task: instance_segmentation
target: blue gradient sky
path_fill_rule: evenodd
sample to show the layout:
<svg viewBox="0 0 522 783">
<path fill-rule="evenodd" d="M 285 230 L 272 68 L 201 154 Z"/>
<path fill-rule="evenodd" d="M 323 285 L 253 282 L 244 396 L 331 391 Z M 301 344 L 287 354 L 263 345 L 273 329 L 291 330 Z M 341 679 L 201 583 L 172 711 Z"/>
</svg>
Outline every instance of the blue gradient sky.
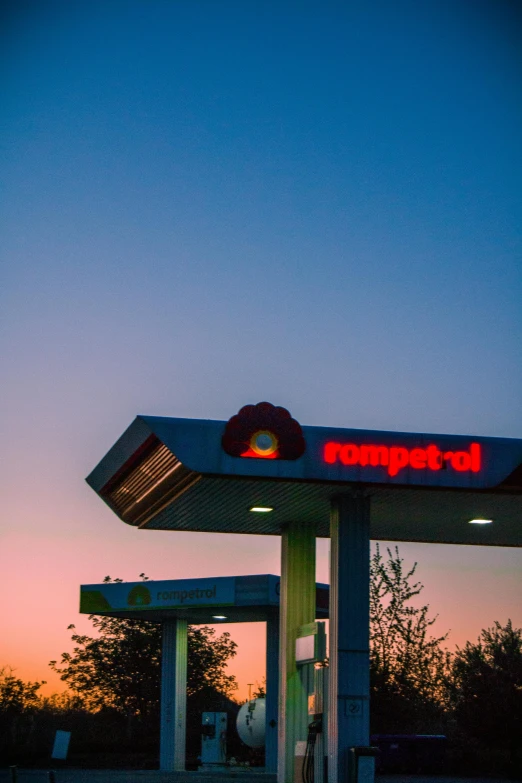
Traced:
<svg viewBox="0 0 522 783">
<path fill-rule="evenodd" d="M 0 662 L 17 666 L 20 674 L 50 678 L 45 663 L 67 647 L 66 624 L 76 621 L 78 583 L 98 581 L 107 573 L 134 580 L 141 571 L 158 578 L 278 571 L 278 540 L 136 532 L 123 526 L 89 490 L 82 480 L 137 413 L 226 419 L 245 403 L 266 399 L 285 406 L 304 424 L 522 437 L 522 261 L 521 254 L 522 72 L 520 5 L 506 0 L 427 2 L 128 1 L 49 2 L 12 3 L 3 31 L 1 270 L 2 432 L 2 572 L 13 586 L 12 601 L 1 609 L 8 642 Z M 522 622 L 521 551 L 408 546 L 403 551 L 419 561 L 429 600 L 444 625 L 473 635 L 496 619 Z M 324 546 L 318 562 L 321 579 L 327 578 Z M 52 594 L 44 614 L 35 598 Z M 455 607 L 456 590 L 470 598 Z M 30 624 L 42 646 L 30 643 Z"/>
</svg>

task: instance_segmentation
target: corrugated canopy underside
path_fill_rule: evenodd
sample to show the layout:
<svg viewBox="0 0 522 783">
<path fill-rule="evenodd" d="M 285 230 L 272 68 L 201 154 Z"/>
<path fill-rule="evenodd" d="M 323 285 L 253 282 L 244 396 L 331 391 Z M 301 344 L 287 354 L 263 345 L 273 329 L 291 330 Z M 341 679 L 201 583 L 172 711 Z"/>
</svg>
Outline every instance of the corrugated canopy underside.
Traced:
<svg viewBox="0 0 522 783">
<path fill-rule="evenodd" d="M 310 483 L 228 479 L 203 477 L 142 526 L 147 529 L 268 534 L 279 535 L 286 524 L 297 521 L 314 525 L 318 536 L 329 537 L 331 496 L 343 491 L 343 487 Z M 517 546 L 522 545 L 522 530 L 521 497 L 509 495 L 449 491 L 379 488 L 372 486 L 366 489 L 371 498 L 371 538 L 385 540 Z M 468 520 L 479 517 L 495 520 L 491 525 L 470 525 Z M 270 513 L 260 513 L 249 511 L 254 505 L 274 508 Z"/>
</svg>

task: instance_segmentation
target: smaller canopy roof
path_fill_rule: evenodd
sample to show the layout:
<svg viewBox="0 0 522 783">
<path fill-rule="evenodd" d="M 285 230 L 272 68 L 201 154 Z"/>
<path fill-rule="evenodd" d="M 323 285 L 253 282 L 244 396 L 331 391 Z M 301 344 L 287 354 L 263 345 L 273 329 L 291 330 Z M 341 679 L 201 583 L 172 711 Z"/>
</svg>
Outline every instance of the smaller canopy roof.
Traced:
<svg viewBox="0 0 522 783">
<path fill-rule="evenodd" d="M 299 521 L 312 526 L 317 536 L 328 536 L 331 501 L 335 495 L 364 487 L 371 496 L 371 538 L 384 540 L 522 546 L 522 440 L 494 438 L 300 426 L 287 412 L 268 403 L 247 406 L 229 422 L 138 416 L 86 480 L 119 517 L 128 524 L 147 529 L 268 534 L 279 535 L 286 524 Z M 473 518 L 493 519 L 493 525 L 469 525 Z M 251 510 L 257 507 L 272 509 L 264 513 Z"/>
<path fill-rule="evenodd" d="M 177 580 L 102 583 L 80 586 L 80 612 L 129 619 L 144 619 L 157 622 L 177 618 L 184 618 L 191 624 L 215 624 L 219 622 L 247 622 L 264 621 L 278 613 L 280 600 L 279 593 L 280 577 L 273 575 L 249 575 Z M 316 588 L 316 619 L 328 618 L 329 585 L 317 583 Z"/>
</svg>

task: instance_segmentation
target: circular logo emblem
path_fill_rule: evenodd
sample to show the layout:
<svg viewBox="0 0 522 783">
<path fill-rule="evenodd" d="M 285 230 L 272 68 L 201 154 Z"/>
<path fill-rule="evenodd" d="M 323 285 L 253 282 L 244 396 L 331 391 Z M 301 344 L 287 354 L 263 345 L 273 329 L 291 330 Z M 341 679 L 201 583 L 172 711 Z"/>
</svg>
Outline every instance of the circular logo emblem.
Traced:
<svg viewBox="0 0 522 783">
<path fill-rule="evenodd" d="M 250 447 L 258 456 L 267 457 L 277 452 L 278 446 L 279 445 L 277 437 L 271 432 L 267 430 L 260 430 L 253 434 L 250 440 Z"/>
<path fill-rule="evenodd" d="M 234 416 L 227 423 L 222 439 L 222 445 L 225 452 L 231 456 L 270 459 L 296 460 L 305 452 L 305 443 L 301 426 L 285 408 L 266 402 L 262 402 L 255 405 L 246 405 Z"/>
</svg>

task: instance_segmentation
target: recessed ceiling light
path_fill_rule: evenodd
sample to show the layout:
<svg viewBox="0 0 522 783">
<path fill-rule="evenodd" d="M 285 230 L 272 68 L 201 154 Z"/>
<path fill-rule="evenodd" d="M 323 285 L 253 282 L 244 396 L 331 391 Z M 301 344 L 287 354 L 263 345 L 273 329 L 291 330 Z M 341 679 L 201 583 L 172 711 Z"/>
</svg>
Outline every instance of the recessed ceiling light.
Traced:
<svg viewBox="0 0 522 783">
<path fill-rule="evenodd" d="M 250 508 L 251 513 L 252 512 L 261 513 L 265 513 L 272 512 L 274 508 L 270 507 L 259 506 L 255 506 Z"/>
<path fill-rule="evenodd" d="M 224 620 L 228 618 L 226 616 L 218 615 L 214 615 L 213 614 L 212 619 L 220 620 Z"/>
<path fill-rule="evenodd" d="M 476 518 L 469 520 L 469 523 L 472 524 L 483 525 L 490 524 L 494 521 L 492 519 Z"/>
</svg>

